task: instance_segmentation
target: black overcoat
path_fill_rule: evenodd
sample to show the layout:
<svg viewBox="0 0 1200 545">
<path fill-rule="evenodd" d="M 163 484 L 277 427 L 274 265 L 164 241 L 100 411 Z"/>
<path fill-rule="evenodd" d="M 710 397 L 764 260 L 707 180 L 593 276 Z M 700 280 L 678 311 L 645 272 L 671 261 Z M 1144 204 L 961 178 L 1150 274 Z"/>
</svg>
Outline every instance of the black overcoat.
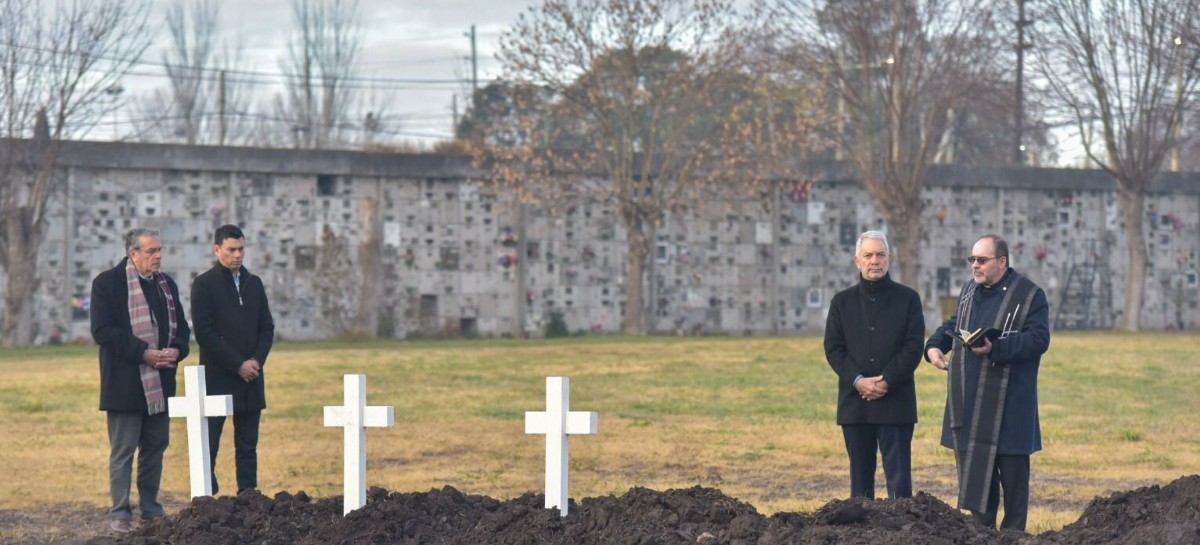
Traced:
<svg viewBox="0 0 1200 545">
<path fill-rule="evenodd" d="M 1038 379 L 1041 357 L 1049 348 L 1050 338 L 1048 301 L 1044 291 L 1037 288 L 1025 322 L 1020 331 L 994 342 L 989 358 L 992 363 L 1011 366 L 998 441 L 998 455 L 1029 455 L 1042 449 L 1042 441 L 1038 403 Z M 947 333 L 963 329 L 973 330 L 980 327 L 992 327 L 1000 308 L 1004 293 L 1014 281 L 1014 271 L 1011 267 L 995 286 L 978 288 L 974 294 L 974 310 L 969 324 L 957 324 L 957 310 L 935 330 L 926 343 L 925 352 L 934 347 L 946 352 L 957 348 L 951 335 Z M 984 357 L 968 351 L 966 355 L 966 389 L 964 406 L 973 408 Z M 944 418 L 941 445 L 952 449 L 955 441 L 952 436 L 950 410 L 947 405 Z M 970 436 L 970 424 L 964 423 L 959 436 L 961 445 L 966 445 Z"/>
<path fill-rule="evenodd" d="M 140 375 L 143 353 L 150 345 L 133 335 L 128 309 L 128 291 L 125 257 L 114 267 L 97 275 L 92 282 L 90 305 L 90 323 L 92 336 L 99 347 L 100 389 L 99 410 L 145 412 L 147 407 Z M 176 303 L 177 330 L 175 336 L 167 341 L 166 346 L 178 349 L 180 362 L 189 354 L 191 333 L 181 304 L 177 284 L 167 275 L 167 284 Z M 160 342 L 166 339 L 169 330 L 164 300 L 147 291 L 147 300 L 156 316 Z M 159 369 L 164 395 L 169 398 L 176 395 L 176 368 Z M 143 283 L 143 292 L 150 286 L 158 285 Z"/>
<path fill-rule="evenodd" d="M 232 395 L 235 412 L 262 410 L 266 407 L 265 382 L 267 359 L 273 343 L 274 325 L 262 280 L 243 267 L 240 274 L 240 291 L 235 287 L 231 270 L 218 264 L 194 279 L 191 294 L 192 318 L 200 354 L 199 362 L 205 367 L 207 391 L 209 395 Z M 257 359 L 263 370 L 255 380 L 246 383 L 237 373 L 242 363 L 250 358 Z"/>
<path fill-rule="evenodd" d="M 920 297 L 913 289 L 893 281 L 888 274 L 880 281 L 869 281 L 860 278 L 860 283 L 836 294 L 832 299 L 826 323 L 824 346 L 828 363 L 838 376 L 837 424 L 841 425 L 854 424 L 914 424 L 918 421 L 914 372 L 920 363 L 924 334 L 924 322 Z M 888 393 L 882 398 L 871 401 L 863 400 L 853 385 L 859 374 L 865 377 L 883 376 L 888 385 Z"/>
</svg>

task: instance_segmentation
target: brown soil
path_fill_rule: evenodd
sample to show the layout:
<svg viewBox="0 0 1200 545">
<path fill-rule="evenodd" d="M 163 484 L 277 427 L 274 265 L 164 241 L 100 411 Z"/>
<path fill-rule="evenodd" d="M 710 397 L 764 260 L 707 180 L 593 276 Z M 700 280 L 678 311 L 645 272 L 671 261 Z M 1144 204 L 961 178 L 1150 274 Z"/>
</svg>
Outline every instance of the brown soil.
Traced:
<svg viewBox="0 0 1200 545">
<path fill-rule="evenodd" d="M 924 493 L 907 500 L 834 500 L 812 514 L 782 513 L 768 517 L 715 489 L 699 487 L 661 492 L 636 487 L 624 495 L 585 499 L 571 505 L 569 517 L 559 517 L 557 510 L 543 510 L 544 496 L 532 493 L 507 501 L 462 493 L 450 487 L 422 493 L 397 493 L 372 488 L 366 506 L 342 518 L 340 497 L 315 500 L 302 493 L 279 493 L 273 499 L 251 491 L 236 497 L 200 498 L 176 513 L 138 527 L 133 534 L 118 539 L 107 533 L 103 510 L 81 506 L 49 506 L 33 514 L 0 510 L 0 528 L 16 528 L 15 533 L 0 535 L 0 545 L 22 543 L 58 545 L 238 545 L 345 544 L 532 545 L 536 544 L 577 545 L 780 545 L 784 544 L 895 545 L 1200 545 L 1200 476 L 1188 476 L 1164 486 L 1152 486 L 1093 500 L 1078 521 L 1058 531 L 1035 536 L 1017 532 L 1000 532 L 982 526 L 935 497 Z"/>
</svg>

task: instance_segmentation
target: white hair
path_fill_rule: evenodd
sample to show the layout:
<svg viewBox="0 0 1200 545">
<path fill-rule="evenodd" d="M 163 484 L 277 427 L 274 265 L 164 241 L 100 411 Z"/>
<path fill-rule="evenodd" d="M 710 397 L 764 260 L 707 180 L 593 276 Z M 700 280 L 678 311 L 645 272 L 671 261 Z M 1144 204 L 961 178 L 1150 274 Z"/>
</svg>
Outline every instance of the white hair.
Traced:
<svg viewBox="0 0 1200 545">
<path fill-rule="evenodd" d="M 860 234 L 857 240 L 855 250 L 855 255 L 859 255 L 861 253 L 862 241 L 865 239 L 872 239 L 879 240 L 884 245 L 885 253 L 890 256 L 891 254 L 890 245 L 884 232 L 876 230 L 869 230 Z"/>
<path fill-rule="evenodd" d="M 124 239 L 127 254 L 132 249 L 140 249 L 141 237 L 148 237 L 159 238 L 160 236 L 159 231 L 145 228 L 135 228 L 127 232 Z"/>
</svg>

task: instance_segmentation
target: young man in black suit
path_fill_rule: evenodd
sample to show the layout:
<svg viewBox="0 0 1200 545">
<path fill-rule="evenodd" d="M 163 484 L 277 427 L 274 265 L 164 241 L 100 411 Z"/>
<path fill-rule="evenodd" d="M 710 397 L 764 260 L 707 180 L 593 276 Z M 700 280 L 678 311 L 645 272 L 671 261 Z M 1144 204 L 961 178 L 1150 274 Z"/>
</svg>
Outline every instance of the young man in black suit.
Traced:
<svg viewBox="0 0 1200 545">
<path fill-rule="evenodd" d="M 215 230 L 213 250 L 218 262 L 214 267 L 197 277 L 192 285 L 191 304 L 195 334 L 200 350 L 200 364 L 204 366 L 208 394 L 214 395 L 232 395 L 234 411 L 233 419 L 237 492 L 257 488 L 257 449 L 261 412 L 265 407 L 264 368 L 273 342 L 274 326 L 263 283 L 259 277 L 251 274 L 243 265 L 245 253 L 245 238 L 241 229 L 233 225 L 224 225 Z M 209 417 L 210 458 L 213 479 L 212 489 L 214 496 L 218 490 L 216 463 L 223 428 L 226 417 Z"/>
</svg>

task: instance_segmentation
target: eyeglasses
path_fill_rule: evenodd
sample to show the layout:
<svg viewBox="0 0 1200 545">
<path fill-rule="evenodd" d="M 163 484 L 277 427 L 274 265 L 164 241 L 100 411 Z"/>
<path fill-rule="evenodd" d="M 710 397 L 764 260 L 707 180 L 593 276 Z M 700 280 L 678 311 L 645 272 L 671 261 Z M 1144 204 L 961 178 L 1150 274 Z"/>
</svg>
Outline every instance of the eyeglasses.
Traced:
<svg viewBox="0 0 1200 545">
<path fill-rule="evenodd" d="M 147 248 L 145 249 L 135 248 L 138 252 L 144 253 L 151 256 L 156 255 L 162 253 L 163 249 L 162 247 L 156 247 L 154 248 Z"/>
<path fill-rule="evenodd" d="M 973 264 L 977 263 L 984 266 L 987 262 L 1004 256 L 987 257 L 975 256 L 966 257 L 969 264 Z"/>
</svg>

